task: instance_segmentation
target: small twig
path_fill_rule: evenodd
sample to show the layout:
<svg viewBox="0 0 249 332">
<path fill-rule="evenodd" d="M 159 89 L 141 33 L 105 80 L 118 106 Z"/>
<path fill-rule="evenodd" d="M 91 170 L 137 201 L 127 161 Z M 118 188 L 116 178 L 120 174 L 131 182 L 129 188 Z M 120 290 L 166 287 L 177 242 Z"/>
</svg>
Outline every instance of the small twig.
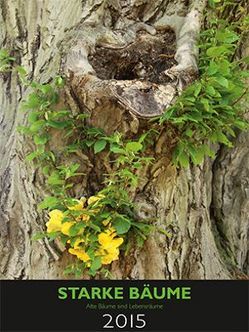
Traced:
<svg viewBox="0 0 249 332">
<path fill-rule="evenodd" d="M 232 105 L 233 106 L 239 102 L 247 93 L 249 89 L 249 88 L 246 88 L 246 90 L 244 92 Z"/>
</svg>

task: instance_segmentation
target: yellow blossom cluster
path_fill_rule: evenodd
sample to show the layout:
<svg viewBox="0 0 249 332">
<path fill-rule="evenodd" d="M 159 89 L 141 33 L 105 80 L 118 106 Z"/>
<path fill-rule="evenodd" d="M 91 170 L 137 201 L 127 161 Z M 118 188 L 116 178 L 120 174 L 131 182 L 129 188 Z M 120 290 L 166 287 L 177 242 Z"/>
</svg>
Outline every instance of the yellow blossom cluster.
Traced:
<svg viewBox="0 0 249 332">
<path fill-rule="evenodd" d="M 87 200 L 83 198 L 77 201 L 75 205 L 68 207 L 68 210 L 75 211 L 82 211 L 82 214 L 77 215 L 73 221 L 63 221 L 65 214 L 61 211 L 56 209 L 51 211 L 49 214 L 50 220 L 46 223 L 47 229 L 47 233 L 60 232 L 65 235 L 70 237 L 70 228 L 74 225 L 79 221 L 90 222 L 90 218 L 89 214 L 87 214 L 85 206 L 87 202 L 88 207 L 92 207 L 91 211 L 98 212 L 94 204 L 98 202 L 105 196 L 101 195 L 92 196 Z M 123 238 L 117 236 L 115 229 L 111 225 L 111 219 L 107 219 L 102 222 L 104 228 L 97 236 L 98 248 L 95 250 L 94 257 L 101 257 L 101 264 L 106 265 L 111 263 L 119 258 L 119 248 L 123 242 Z M 77 258 L 85 263 L 87 267 L 91 267 L 91 258 L 87 252 L 85 240 L 81 236 L 81 232 L 79 232 L 76 239 L 71 243 L 70 238 L 67 242 L 72 246 L 68 250 L 69 253 L 76 256 Z"/>
<path fill-rule="evenodd" d="M 109 264 L 113 261 L 118 259 L 119 255 L 119 247 L 123 242 L 123 238 L 119 237 L 117 237 L 117 234 L 114 229 L 111 228 L 105 232 L 100 233 L 98 236 L 98 241 L 100 245 L 100 247 L 97 253 L 97 255 L 101 256 L 101 261 L 103 265 Z"/>
</svg>

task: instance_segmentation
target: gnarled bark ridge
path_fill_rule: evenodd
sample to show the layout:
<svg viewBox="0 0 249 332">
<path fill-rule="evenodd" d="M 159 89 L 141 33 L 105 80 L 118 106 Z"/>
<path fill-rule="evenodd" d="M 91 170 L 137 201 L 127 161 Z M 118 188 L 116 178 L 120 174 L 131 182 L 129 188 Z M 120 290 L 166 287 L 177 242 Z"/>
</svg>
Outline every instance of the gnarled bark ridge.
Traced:
<svg viewBox="0 0 249 332">
<path fill-rule="evenodd" d="M 18 62 L 29 70 L 31 79 L 46 82 L 61 70 L 69 77 L 64 101 L 74 112 L 89 112 L 89 125 L 101 127 L 109 134 L 118 130 L 131 137 L 140 131 L 141 126 L 149 126 L 148 118 L 161 114 L 174 100 L 184 87 L 196 78 L 198 70 L 198 50 L 196 45 L 200 27 L 201 14 L 205 7 L 206 1 L 128 0 L 57 0 L 11 1 L 3 0 L 0 4 L 0 47 L 11 49 Z M 186 170 L 178 170 L 171 164 L 168 149 L 170 144 L 168 134 L 163 132 L 156 143 L 153 153 L 155 163 L 141 171 L 141 182 L 134 198 L 138 215 L 142 218 L 156 218 L 157 225 L 171 234 L 170 239 L 161 234 L 152 234 L 142 250 L 134 249 L 130 256 L 112 264 L 112 272 L 117 278 L 184 279 L 231 279 L 244 277 L 248 268 L 248 248 L 247 243 L 249 207 L 248 200 L 248 164 L 249 153 L 247 133 L 239 134 L 232 149 L 218 148 L 216 160 L 212 161 L 208 159 L 200 166 L 193 166 Z M 64 278 L 63 269 L 71 259 L 54 244 L 46 241 L 31 242 L 31 234 L 44 229 L 46 215 L 36 209 L 44 194 L 44 180 L 38 171 L 24 161 L 24 156 L 31 147 L 29 142 L 17 133 L 16 127 L 26 123 L 26 114 L 20 111 L 21 100 L 30 92 L 22 87 L 15 73 L 2 75 L 0 82 L 0 153 L 1 157 L 0 170 L 0 277 L 10 279 L 39 279 Z M 77 160 L 84 164 L 86 176 L 82 184 L 78 185 L 75 194 L 97 190 L 101 184 L 103 167 L 107 167 L 103 161 L 104 155 L 91 160 L 90 156 L 76 155 Z M 54 145 L 62 143 L 54 141 Z"/>
</svg>

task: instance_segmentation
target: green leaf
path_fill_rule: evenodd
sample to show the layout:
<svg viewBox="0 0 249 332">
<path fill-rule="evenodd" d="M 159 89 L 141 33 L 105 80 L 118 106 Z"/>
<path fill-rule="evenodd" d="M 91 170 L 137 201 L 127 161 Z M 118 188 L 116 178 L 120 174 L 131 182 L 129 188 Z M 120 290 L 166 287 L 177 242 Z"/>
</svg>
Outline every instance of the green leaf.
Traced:
<svg viewBox="0 0 249 332">
<path fill-rule="evenodd" d="M 229 82 L 225 77 L 219 76 L 217 77 L 215 77 L 214 80 L 222 86 L 226 88 L 230 87 L 229 86 Z"/>
<path fill-rule="evenodd" d="M 47 237 L 49 238 L 49 241 L 52 241 L 60 236 L 60 232 L 52 232 L 48 234 L 47 233 Z"/>
<path fill-rule="evenodd" d="M 47 143 L 48 139 L 47 135 L 40 135 L 42 136 L 35 135 L 34 138 L 34 143 L 37 145 L 43 145 Z"/>
<path fill-rule="evenodd" d="M 207 86 L 206 87 L 206 92 L 211 96 L 216 96 L 216 91 L 213 86 L 209 85 Z"/>
<path fill-rule="evenodd" d="M 120 215 L 116 217 L 113 222 L 113 226 L 117 232 L 118 235 L 124 234 L 128 232 L 131 226 L 131 224 L 130 220 L 123 216 Z"/>
<path fill-rule="evenodd" d="M 35 122 L 39 119 L 40 112 L 34 111 L 33 111 L 29 113 L 28 118 L 29 123 L 31 124 Z"/>
<path fill-rule="evenodd" d="M 193 130 L 192 130 L 189 128 L 188 127 L 184 133 L 186 136 L 191 137 L 192 137 L 194 133 Z"/>
<path fill-rule="evenodd" d="M 222 30 L 218 30 L 216 34 L 216 39 L 221 42 L 224 43 L 231 44 L 238 40 L 239 40 L 239 38 L 238 34 L 233 31 L 227 30 L 229 29 L 226 29 Z"/>
<path fill-rule="evenodd" d="M 55 85 L 59 87 L 63 87 L 65 83 L 64 79 L 62 78 L 64 77 L 59 76 L 55 78 Z"/>
<path fill-rule="evenodd" d="M 64 275 L 68 276 L 66 275 L 74 274 L 75 270 L 75 267 L 72 265 L 68 266 L 65 270 L 64 268 L 64 272 L 63 270 Z"/>
<path fill-rule="evenodd" d="M 61 179 L 59 174 L 57 172 L 53 172 L 49 177 L 47 182 L 49 183 L 47 184 L 54 185 L 63 185 L 65 184 L 65 180 Z"/>
<path fill-rule="evenodd" d="M 95 224 L 93 223 L 89 223 L 89 225 L 88 226 L 94 230 L 98 232 L 101 232 L 101 228 Z"/>
<path fill-rule="evenodd" d="M 30 161 L 34 160 L 34 159 L 40 155 L 41 154 L 37 151 L 35 151 L 29 154 L 25 157 L 25 160 Z"/>
<path fill-rule="evenodd" d="M 16 69 L 18 73 L 21 77 L 24 77 L 28 74 L 24 67 L 20 66 L 17 66 Z"/>
<path fill-rule="evenodd" d="M 202 148 L 205 154 L 206 155 L 213 159 L 217 156 L 216 155 L 214 151 L 212 150 L 211 149 L 208 145 L 204 144 L 203 146 L 202 144 Z"/>
<path fill-rule="evenodd" d="M 118 154 L 125 154 L 125 150 L 121 148 L 120 147 L 119 145 L 115 144 L 111 144 L 110 149 L 111 152 Z"/>
<path fill-rule="evenodd" d="M 211 136 L 211 141 L 221 143 L 227 146 L 232 147 L 232 144 L 226 136 L 225 134 L 220 131 L 221 132 L 214 132 Z"/>
<path fill-rule="evenodd" d="M 132 226 L 134 226 L 140 230 L 144 236 L 148 236 L 150 233 L 152 229 L 152 226 L 151 225 L 140 222 L 132 222 Z"/>
<path fill-rule="evenodd" d="M 210 0 L 208 1 L 209 5 L 209 6 L 213 7 L 212 8 L 216 6 L 216 4 L 221 2 L 223 0 Z"/>
<path fill-rule="evenodd" d="M 143 148 L 143 145 L 139 142 L 128 142 L 125 147 L 125 149 L 126 151 L 135 153 L 139 151 Z"/>
<path fill-rule="evenodd" d="M 69 230 L 69 235 L 73 237 L 78 235 L 79 233 L 79 232 L 83 231 L 83 230 L 86 226 L 86 224 L 81 222 L 77 222 L 77 223 L 71 226 Z"/>
<path fill-rule="evenodd" d="M 91 266 L 89 272 L 93 277 L 96 273 L 98 269 L 99 270 L 100 269 L 102 265 L 101 261 L 101 257 L 100 256 L 96 256 L 98 257 L 95 257 L 91 264 Z"/>
<path fill-rule="evenodd" d="M 249 56 L 246 56 L 242 58 L 241 61 L 244 63 L 249 65 Z"/>
<path fill-rule="evenodd" d="M 37 132 L 41 130 L 45 126 L 46 122 L 45 120 L 40 120 L 33 122 L 31 126 L 30 127 L 31 132 Z"/>
<path fill-rule="evenodd" d="M 45 175 L 49 175 L 51 167 L 48 165 L 46 167 L 45 165 L 42 169 L 43 174 Z"/>
<path fill-rule="evenodd" d="M 105 149 L 107 142 L 106 140 L 100 139 L 102 140 L 97 140 L 94 145 L 94 153 L 96 154 L 100 152 Z"/>
<path fill-rule="evenodd" d="M 204 152 L 201 148 L 195 147 L 191 146 L 193 147 L 189 147 L 189 151 L 191 158 L 192 162 L 196 165 L 198 165 L 202 163 L 204 159 Z"/>
<path fill-rule="evenodd" d="M 33 93 L 29 95 L 27 100 L 23 103 L 22 108 L 26 110 L 33 109 L 38 109 L 40 107 L 41 101 L 38 95 L 34 93 Z"/>
<path fill-rule="evenodd" d="M 229 53 L 231 53 L 231 52 L 226 46 L 222 45 L 223 46 L 216 46 L 210 47 L 207 51 L 207 55 L 211 57 L 216 58 L 222 55 Z"/>
<path fill-rule="evenodd" d="M 70 126 L 71 125 L 71 121 L 58 121 L 48 120 L 47 123 L 47 125 L 53 128 L 59 129 L 63 129 Z"/>
<path fill-rule="evenodd" d="M 237 119 L 234 121 L 234 125 L 238 128 L 242 130 L 244 130 L 248 128 L 249 126 L 248 122 L 247 122 L 243 120 Z"/>
<path fill-rule="evenodd" d="M 181 167 L 187 168 L 189 165 L 189 157 L 184 151 L 182 152 L 178 155 L 178 159 L 177 157 L 179 163 Z"/>
<path fill-rule="evenodd" d="M 215 74 L 215 72 L 216 74 L 218 70 L 218 66 L 214 61 L 210 61 L 210 63 L 207 69 L 207 74 L 211 76 Z"/>
<path fill-rule="evenodd" d="M 59 203 L 60 205 L 60 203 L 59 199 L 53 196 L 47 196 L 49 197 L 45 197 L 43 201 L 39 204 L 38 205 L 38 209 L 47 209 L 47 208 L 51 209 L 55 208 Z"/>
<path fill-rule="evenodd" d="M 91 147 L 95 142 L 96 141 L 90 140 L 85 140 L 82 142 L 88 146 L 86 147 Z"/>
<path fill-rule="evenodd" d="M 17 131 L 23 134 L 31 134 L 30 129 L 29 127 L 22 126 L 18 126 L 17 129 Z"/>
<path fill-rule="evenodd" d="M 31 238 L 32 241 L 35 241 L 43 239 L 47 237 L 46 233 L 42 232 L 37 232 L 39 233 L 35 233 Z"/>
<path fill-rule="evenodd" d="M 194 96 L 197 97 L 200 93 L 202 89 L 202 84 L 200 83 L 196 83 L 195 86 L 194 92 Z"/>
</svg>

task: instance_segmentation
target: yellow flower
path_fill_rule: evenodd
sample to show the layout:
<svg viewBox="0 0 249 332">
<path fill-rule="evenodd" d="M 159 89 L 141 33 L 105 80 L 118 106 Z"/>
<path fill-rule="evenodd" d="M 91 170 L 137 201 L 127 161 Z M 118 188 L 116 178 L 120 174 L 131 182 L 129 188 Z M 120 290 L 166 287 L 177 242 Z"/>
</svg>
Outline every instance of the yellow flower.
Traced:
<svg viewBox="0 0 249 332">
<path fill-rule="evenodd" d="M 69 237 L 70 233 L 69 233 L 71 226 L 72 226 L 76 223 L 71 221 L 69 222 L 64 222 L 61 226 L 61 231 L 64 235 L 68 235 Z"/>
<path fill-rule="evenodd" d="M 62 223 L 64 216 L 63 212 L 59 210 L 54 210 L 49 213 L 50 218 L 48 222 L 46 224 L 48 233 L 55 232 L 59 231 L 66 235 L 69 235 L 69 231 L 71 227 L 71 226 L 75 224 L 75 222 L 66 222 Z"/>
<path fill-rule="evenodd" d="M 119 255 L 119 251 L 118 247 L 123 243 L 123 238 L 117 237 L 115 236 L 117 235 L 114 229 L 112 228 L 107 231 L 108 232 L 103 232 L 98 235 L 98 241 L 101 246 L 97 253 L 98 255 L 102 256 L 101 259 L 102 264 L 109 264 L 113 261 L 118 259 Z"/>
<path fill-rule="evenodd" d="M 90 259 L 89 255 L 82 249 L 75 249 L 71 248 L 67 251 L 73 255 L 76 255 L 78 259 L 82 260 L 84 262 L 88 262 Z"/>
<path fill-rule="evenodd" d="M 113 233 L 109 235 L 106 233 L 100 233 L 98 237 L 98 240 L 102 248 L 109 251 L 110 250 L 114 248 L 118 248 L 123 242 L 123 238 L 115 238 L 113 237 L 117 234 L 115 233 Z"/>
<path fill-rule="evenodd" d="M 76 249 L 80 249 L 80 244 L 85 242 L 83 239 L 79 238 L 77 239 L 75 240 L 77 241 L 75 241 L 73 246 L 75 250 Z"/>
<path fill-rule="evenodd" d="M 77 219 L 77 221 L 79 217 L 80 220 L 86 221 L 84 222 L 88 222 L 90 220 L 90 216 L 86 214 L 83 214 L 79 216 Z"/>
<path fill-rule="evenodd" d="M 99 256 L 103 256 L 101 258 L 101 263 L 104 265 L 110 264 L 113 261 L 118 259 L 119 255 L 119 249 L 115 248 L 112 249 L 108 251 L 103 250 L 105 249 L 100 248 L 97 253 Z"/>
<path fill-rule="evenodd" d="M 75 205 L 68 207 L 69 210 L 78 211 L 84 210 L 84 204 L 86 203 L 86 199 L 87 198 L 83 197 L 79 200 L 77 200 L 77 203 Z"/>
<path fill-rule="evenodd" d="M 97 202 L 105 197 L 105 195 L 101 194 L 100 194 L 96 196 L 91 196 L 88 200 L 88 202 L 87 200 L 88 205 L 93 204 Z"/>
<path fill-rule="evenodd" d="M 50 218 L 48 222 L 46 224 L 48 234 L 49 233 L 54 232 L 61 231 L 62 221 L 64 217 L 64 215 L 62 211 L 58 210 L 52 210 L 49 214 Z"/>
<path fill-rule="evenodd" d="M 76 204 L 67 208 L 70 210 L 73 211 L 81 211 L 85 210 L 84 205 L 86 201 L 86 199 L 87 198 L 83 197 L 79 200 L 77 200 L 77 204 Z M 85 214 L 81 214 L 78 216 L 76 218 L 77 221 L 82 221 L 80 220 L 87 222 L 89 221 L 90 217 L 90 216 L 84 213 Z"/>
</svg>

